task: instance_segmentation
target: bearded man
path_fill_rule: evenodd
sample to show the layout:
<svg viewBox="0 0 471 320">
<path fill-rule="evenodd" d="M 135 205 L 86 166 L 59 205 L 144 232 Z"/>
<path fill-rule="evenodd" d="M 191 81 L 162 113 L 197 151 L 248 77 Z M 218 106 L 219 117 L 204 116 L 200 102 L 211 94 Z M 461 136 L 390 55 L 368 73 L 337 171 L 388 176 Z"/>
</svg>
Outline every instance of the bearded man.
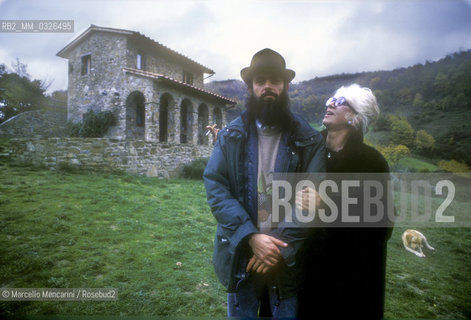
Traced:
<svg viewBox="0 0 471 320">
<path fill-rule="evenodd" d="M 227 289 L 227 309 L 229 317 L 254 317 L 271 315 L 275 317 L 295 317 L 297 312 L 298 268 L 296 254 L 305 237 L 305 231 L 301 228 L 290 228 L 274 223 L 271 218 L 271 180 L 274 172 L 325 172 L 325 148 L 322 136 L 307 123 L 290 111 L 288 93 L 289 84 L 295 75 L 294 71 L 286 68 L 285 60 L 279 53 L 267 48 L 258 52 L 253 56 L 250 66 L 241 70 L 241 76 L 248 88 L 247 110 L 217 134 L 217 140 L 203 176 L 209 205 L 218 223 L 215 240 L 213 262 L 218 278 Z"/>
</svg>

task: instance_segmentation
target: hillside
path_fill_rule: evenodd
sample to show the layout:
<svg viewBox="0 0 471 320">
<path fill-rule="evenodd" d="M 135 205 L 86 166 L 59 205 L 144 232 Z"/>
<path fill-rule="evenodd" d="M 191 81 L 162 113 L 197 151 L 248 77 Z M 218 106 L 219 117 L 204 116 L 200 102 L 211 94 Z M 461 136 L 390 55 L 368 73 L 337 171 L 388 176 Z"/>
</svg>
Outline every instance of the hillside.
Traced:
<svg viewBox="0 0 471 320">
<path fill-rule="evenodd" d="M 387 115 L 395 115 L 408 121 L 415 131 L 424 130 L 435 138 L 435 148 L 428 152 L 427 156 L 464 161 L 471 166 L 471 131 L 468 127 L 468 122 L 471 117 L 471 51 L 453 53 L 438 61 L 387 71 L 366 72 L 351 74 L 341 74 L 316 78 L 310 80 L 292 84 L 289 91 L 294 112 L 301 115 L 312 123 L 320 123 L 323 117 L 325 101 L 341 86 L 356 83 L 370 88 L 374 91 L 380 105 L 382 116 L 374 128 L 375 131 L 388 130 L 385 121 Z M 228 120 L 234 119 L 244 108 L 244 103 L 246 96 L 246 86 L 241 80 L 227 80 L 211 82 L 206 85 L 208 89 L 234 99 L 238 102 L 236 107 L 228 111 Z"/>
</svg>

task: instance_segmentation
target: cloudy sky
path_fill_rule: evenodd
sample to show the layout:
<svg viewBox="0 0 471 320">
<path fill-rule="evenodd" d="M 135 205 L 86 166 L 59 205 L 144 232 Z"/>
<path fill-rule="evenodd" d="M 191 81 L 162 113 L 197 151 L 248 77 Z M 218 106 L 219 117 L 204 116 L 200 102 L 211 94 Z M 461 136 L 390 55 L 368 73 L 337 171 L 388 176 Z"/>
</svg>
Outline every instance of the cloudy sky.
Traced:
<svg viewBox="0 0 471 320">
<path fill-rule="evenodd" d="M 240 79 L 239 70 L 248 65 L 253 53 L 268 46 L 283 54 L 289 67 L 297 71 L 296 82 L 338 73 L 393 69 L 436 60 L 456 51 L 471 49 L 471 0 L 387 0 L 381 1 L 251 0 L 213 0 L 143 0 L 139 1 L 123 0 L 0 0 L 0 20 L 42 19 L 74 20 L 74 33 L 0 33 L 0 62 L 10 66 L 17 56 L 27 66 L 32 78 L 53 81 L 50 90 L 67 89 L 67 61 L 56 56 L 57 52 L 92 24 L 137 31 L 213 69 L 217 73 L 209 80 Z"/>
</svg>

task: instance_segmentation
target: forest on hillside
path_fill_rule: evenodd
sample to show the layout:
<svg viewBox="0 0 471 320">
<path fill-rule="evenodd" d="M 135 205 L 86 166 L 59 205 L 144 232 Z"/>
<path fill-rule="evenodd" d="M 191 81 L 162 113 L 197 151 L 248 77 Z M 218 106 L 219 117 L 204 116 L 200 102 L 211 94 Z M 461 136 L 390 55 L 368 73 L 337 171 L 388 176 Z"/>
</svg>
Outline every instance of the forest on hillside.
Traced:
<svg viewBox="0 0 471 320">
<path fill-rule="evenodd" d="M 411 152 L 433 158 L 453 160 L 471 165 L 471 131 L 468 123 L 471 116 L 471 50 L 451 54 L 437 61 L 389 71 L 366 72 L 351 74 L 339 74 L 291 84 L 289 92 L 293 112 L 301 115 L 311 123 L 320 125 L 325 111 L 325 101 L 341 86 L 355 83 L 372 89 L 377 97 L 381 112 L 380 118 L 372 128 L 374 132 L 387 132 L 380 144 L 384 146 L 404 146 Z M 238 79 L 207 83 L 207 88 L 237 101 L 237 105 L 228 112 L 228 119 L 234 119 L 245 107 L 246 85 Z"/>
</svg>

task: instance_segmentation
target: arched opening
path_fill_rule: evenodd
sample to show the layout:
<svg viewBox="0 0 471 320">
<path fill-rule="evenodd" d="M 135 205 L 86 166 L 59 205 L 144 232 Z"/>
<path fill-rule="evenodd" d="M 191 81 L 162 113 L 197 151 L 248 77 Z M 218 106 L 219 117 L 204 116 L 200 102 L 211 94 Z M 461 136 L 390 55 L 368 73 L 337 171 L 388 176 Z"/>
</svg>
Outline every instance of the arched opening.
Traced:
<svg viewBox="0 0 471 320">
<path fill-rule="evenodd" d="M 217 128 L 222 129 L 222 113 L 220 108 L 219 107 L 215 107 L 213 113 L 213 122 L 217 124 Z"/>
<path fill-rule="evenodd" d="M 126 100 L 126 137 L 129 138 L 141 139 L 144 138 L 145 130 L 145 98 L 141 91 L 132 91 Z"/>
<path fill-rule="evenodd" d="M 180 143 L 191 143 L 192 141 L 193 129 L 192 131 L 193 121 L 193 108 L 191 103 L 188 99 L 184 99 L 181 105 L 180 109 Z"/>
<path fill-rule="evenodd" d="M 205 134 L 207 130 L 206 127 L 208 124 L 208 108 L 205 104 L 201 104 L 198 109 L 198 144 L 203 145 L 207 145 L 208 139 L 206 135 Z"/>
</svg>

